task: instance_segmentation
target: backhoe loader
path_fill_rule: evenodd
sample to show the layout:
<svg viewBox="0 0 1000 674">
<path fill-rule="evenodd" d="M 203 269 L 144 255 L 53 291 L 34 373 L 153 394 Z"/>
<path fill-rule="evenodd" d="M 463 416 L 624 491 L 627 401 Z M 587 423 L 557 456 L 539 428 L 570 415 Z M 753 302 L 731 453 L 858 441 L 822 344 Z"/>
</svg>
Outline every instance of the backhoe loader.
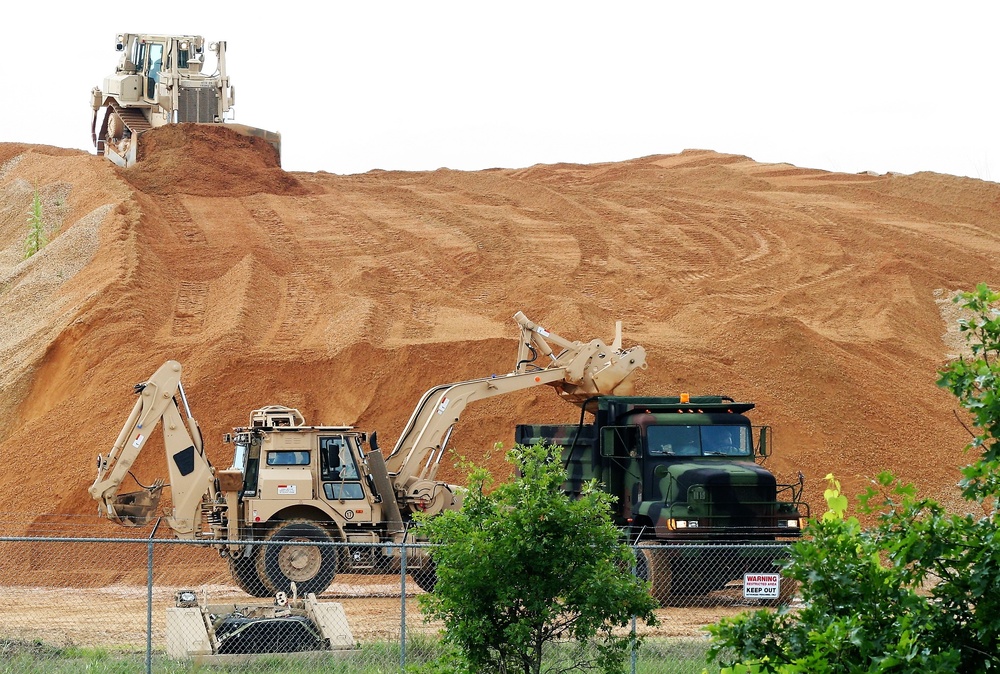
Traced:
<svg viewBox="0 0 1000 674">
<path fill-rule="evenodd" d="M 169 485 L 172 509 L 165 520 L 178 538 L 203 540 L 227 559 L 234 581 L 251 596 L 264 597 L 295 589 L 301 595 L 322 594 L 338 572 L 382 573 L 399 568 L 399 545 L 413 535 L 414 513 L 435 514 L 462 506 L 462 489 L 435 478 L 454 426 L 468 403 L 547 384 L 571 404 L 589 405 L 602 396 L 632 394 L 634 372 L 646 368 L 645 351 L 640 345 L 622 349 L 620 321 L 613 343 L 569 341 L 540 327 L 518 312 L 514 317 L 522 331 L 515 369 L 507 374 L 435 386 L 422 396 L 393 448 L 385 457 L 378 447 L 376 437 L 349 426 L 309 426 L 299 411 L 285 406 L 266 406 L 251 412 L 248 426 L 236 428 L 224 439 L 234 447 L 232 465 L 220 470 L 208 460 L 199 426 L 192 415 L 181 381 L 181 364 L 170 360 L 134 389 L 138 399 L 108 455 L 98 457 L 98 476 L 89 490 L 103 516 L 125 526 L 142 526 L 156 519 L 163 490 Z M 157 425 L 161 426 L 170 482 L 159 479 L 131 493 L 118 492 Z M 407 552 L 406 568 L 420 587 L 430 590 L 435 580 L 432 563 L 421 550 Z M 338 541 L 344 546 L 308 545 Z"/>
</svg>

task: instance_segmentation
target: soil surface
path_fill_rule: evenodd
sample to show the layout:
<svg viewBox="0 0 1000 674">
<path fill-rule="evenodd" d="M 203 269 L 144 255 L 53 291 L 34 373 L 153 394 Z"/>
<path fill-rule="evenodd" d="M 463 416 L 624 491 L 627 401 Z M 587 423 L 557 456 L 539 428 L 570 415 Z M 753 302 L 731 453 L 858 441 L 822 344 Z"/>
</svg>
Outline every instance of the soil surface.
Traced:
<svg viewBox="0 0 1000 674">
<path fill-rule="evenodd" d="M 616 319 L 623 321 L 625 346 L 644 345 L 650 367 L 635 380 L 641 395 L 722 394 L 755 402 L 754 421 L 774 427 L 773 455 L 766 464 L 786 482 L 805 476 L 807 498 L 821 511 L 824 476 L 834 472 L 852 495 L 887 468 L 956 509 L 964 507 L 955 489 L 969 436 L 956 416 L 954 400 L 935 385 L 937 370 L 959 351 L 952 292 L 1000 282 L 1000 184 L 936 174 L 846 175 L 699 150 L 598 165 L 561 164 L 480 171 L 374 172 L 358 175 L 283 172 L 270 149 L 220 128 L 182 125 L 146 133 L 147 161 L 127 170 L 80 151 L 0 142 L 0 452 L 7 465 L 0 475 L 3 535 L 59 533 L 45 516 L 55 514 L 94 535 L 116 535 L 116 526 L 97 520 L 87 489 L 94 479 L 95 456 L 110 449 L 134 401 L 132 388 L 170 358 L 183 363 L 185 389 L 214 464 L 227 466 L 230 456 L 221 434 L 246 423 L 250 410 L 273 403 L 297 407 L 309 423 L 348 424 L 379 433 L 380 445 L 390 449 L 423 392 L 435 385 L 511 371 L 517 354 L 516 310 L 568 339 L 612 341 Z M 450 447 L 508 476 L 501 452 L 486 453 L 498 440 L 510 447 L 515 423 L 576 422 L 580 412 L 544 387 L 471 405 L 456 428 Z M 39 254 L 24 260 L 27 219 L 37 190 L 51 241 Z M 134 466 L 143 484 L 167 473 L 155 451 Z M 437 476 L 461 483 L 465 479 L 449 456 Z"/>
</svg>

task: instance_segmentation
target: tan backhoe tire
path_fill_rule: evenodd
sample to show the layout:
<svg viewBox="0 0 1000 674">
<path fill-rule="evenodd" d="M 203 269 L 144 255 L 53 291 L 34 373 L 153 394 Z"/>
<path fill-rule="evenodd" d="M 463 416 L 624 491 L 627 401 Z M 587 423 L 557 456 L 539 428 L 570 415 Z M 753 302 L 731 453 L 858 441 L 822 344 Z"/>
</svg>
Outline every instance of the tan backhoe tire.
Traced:
<svg viewBox="0 0 1000 674">
<path fill-rule="evenodd" d="M 329 545 L 284 545 L 280 543 L 303 542 L 330 543 L 334 540 L 327 531 L 315 522 L 304 520 L 291 520 L 274 525 L 263 540 L 274 544 L 262 546 L 257 558 L 258 577 L 271 593 L 284 592 L 291 596 L 291 583 L 295 583 L 297 596 L 313 593 L 318 595 L 325 591 L 335 576 L 337 569 L 337 549 Z"/>
<path fill-rule="evenodd" d="M 254 597 L 270 597 L 272 593 L 259 577 L 257 565 L 261 547 L 254 547 L 251 552 L 238 558 L 229 557 L 228 560 L 230 572 L 236 585 L 248 594 Z"/>
<path fill-rule="evenodd" d="M 656 548 L 643 549 L 646 560 L 646 567 L 649 581 L 651 585 L 650 594 L 660 602 L 661 606 L 670 606 L 675 599 L 673 595 L 673 562 L 675 554 L 668 551 Z"/>
</svg>

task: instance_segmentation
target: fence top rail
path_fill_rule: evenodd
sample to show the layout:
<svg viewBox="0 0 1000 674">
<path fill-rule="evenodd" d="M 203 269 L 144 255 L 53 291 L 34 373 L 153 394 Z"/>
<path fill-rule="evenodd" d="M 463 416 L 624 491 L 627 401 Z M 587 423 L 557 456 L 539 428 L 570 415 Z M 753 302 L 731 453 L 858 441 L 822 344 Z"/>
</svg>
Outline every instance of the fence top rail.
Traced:
<svg viewBox="0 0 1000 674">
<path fill-rule="evenodd" d="M 149 546 L 156 545 L 190 545 L 204 547 L 215 545 L 224 546 L 245 544 L 246 541 L 212 540 L 194 540 L 171 538 L 139 538 L 76 536 L 0 536 L 0 543 L 62 543 L 85 544 L 124 544 Z M 788 541 L 766 541 L 744 542 L 689 542 L 641 544 L 630 544 L 629 547 L 638 550 L 662 550 L 667 549 L 702 550 L 763 549 L 786 548 L 792 543 Z M 409 542 L 405 543 L 387 542 L 375 543 L 371 542 L 317 541 L 274 541 L 254 540 L 252 545 L 269 546 L 275 545 L 288 546 L 311 546 L 363 548 L 420 549 L 436 546 L 428 542 Z"/>
</svg>

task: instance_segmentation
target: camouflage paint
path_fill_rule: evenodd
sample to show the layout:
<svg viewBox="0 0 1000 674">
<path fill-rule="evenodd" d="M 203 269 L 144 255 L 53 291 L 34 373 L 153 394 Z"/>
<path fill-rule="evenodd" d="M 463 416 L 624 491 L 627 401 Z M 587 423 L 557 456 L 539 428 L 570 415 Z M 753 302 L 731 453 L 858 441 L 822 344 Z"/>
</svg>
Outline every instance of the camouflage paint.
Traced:
<svg viewBox="0 0 1000 674">
<path fill-rule="evenodd" d="M 629 528 L 632 539 L 645 540 L 699 541 L 710 540 L 769 540 L 800 535 L 798 527 L 787 527 L 787 522 L 808 515 L 808 507 L 797 500 L 795 490 L 786 485 L 777 485 L 774 475 L 754 461 L 755 451 L 743 456 L 700 455 L 706 449 L 698 447 L 698 457 L 651 453 L 646 437 L 649 427 L 684 426 L 693 429 L 723 425 L 738 430 L 746 437 L 753 438 L 750 420 L 743 414 L 754 407 L 753 403 L 740 403 L 718 396 L 701 396 L 682 402 L 679 397 L 603 397 L 592 401 L 588 408 L 594 415 L 594 423 L 559 425 L 519 425 L 516 430 L 516 442 L 529 445 L 539 442 L 560 446 L 567 471 L 566 492 L 578 495 L 584 482 L 594 479 L 617 498 L 614 515 L 617 525 Z M 779 500 L 779 492 L 794 495 L 791 501 Z M 677 527 L 678 520 L 687 526 Z"/>
</svg>

